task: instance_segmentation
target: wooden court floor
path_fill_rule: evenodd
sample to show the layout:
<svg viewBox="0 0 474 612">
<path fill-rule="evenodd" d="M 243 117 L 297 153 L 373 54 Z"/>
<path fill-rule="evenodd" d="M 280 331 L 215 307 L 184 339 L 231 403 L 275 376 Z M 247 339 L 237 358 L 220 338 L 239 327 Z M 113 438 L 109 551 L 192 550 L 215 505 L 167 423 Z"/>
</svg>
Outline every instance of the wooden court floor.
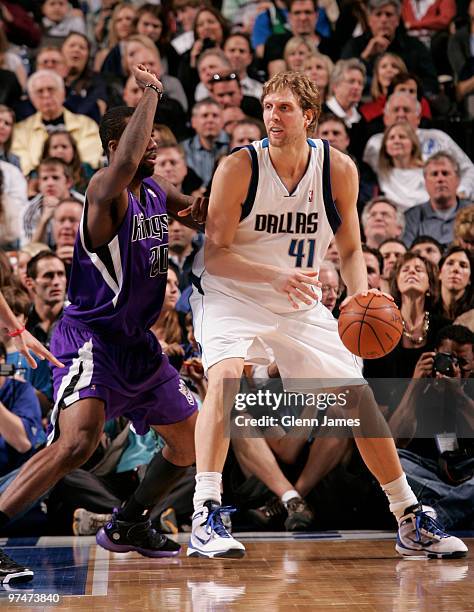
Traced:
<svg viewBox="0 0 474 612">
<path fill-rule="evenodd" d="M 209 612 L 230 610 L 263 612 L 309 610 L 322 611 L 465 612 L 474 611 L 474 559 L 472 551 L 466 559 L 450 561 L 437 561 L 421 559 L 401 559 L 395 552 L 391 533 L 341 532 L 328 534 L 247 534 L 243 537 L 248 553 L 243 560 L 214 560 L 188 559 L 184 554 L 174 559 L 150 560 L 133 553 L 120 555 L 102 550 L 95 545 L 93 538 L 42 538 L 36 543 L 25 541 L 7 541 L 7 552 L 19 560 L 26 560 L 36 571 L 35 580 L 23 588 L 0 593 L 1 610 L 90 611 L 160 611 Z M 46 595 L 59 594 L 60 602 L 56 604 L 40 603 L 41 593 Z M 466 539 L 467 544 L 474 550 L 474 539 Z M 10 603 L 16 597 L 19 603 Z"/>
</svg>

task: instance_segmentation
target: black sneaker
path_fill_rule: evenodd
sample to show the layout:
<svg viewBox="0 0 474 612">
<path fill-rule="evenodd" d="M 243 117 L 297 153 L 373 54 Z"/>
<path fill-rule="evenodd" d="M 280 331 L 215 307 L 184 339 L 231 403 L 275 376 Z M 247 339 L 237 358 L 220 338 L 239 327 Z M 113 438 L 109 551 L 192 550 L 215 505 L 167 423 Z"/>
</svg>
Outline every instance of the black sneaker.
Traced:
<svg viewBox="0 0 474 612">
<path fill-rule="evenodd" d="M 266 504 L 258 508 L 248 510 L 248 515 L 260 526 L 268 528 L 271 527 L 282 527 L 286 513 L 285 507 L 280 498 L 276 497 L 272 497 Z"/>
<path fill-rule="evenodd" d="M 314 519 L 314 515 L 304 498 L 296 497 L 289 500 L 286 505 L 286 509 L 288 513 L 288 517 L 285 521 L 285 529 L 288 531 L 303 531 L 307 530 L 312 526 Z"/>
<path fill-rule="evenodd" d="M 13 584 L 31 581 L 34 575 L 33 571 L 19 564 L 12 559 L 0 549 L 0 580 L 2 584 Z"/>
<path fill-rule="evenodd" d="M 180 551 L 181 546 L 155 530 L 152 525 L 150 520 L 138 522 L 126 522 L 118 519 L 116 513 L 114 513 L 111 520 L 102 528 L 96 533 L 96 541 L 99 545 L 108 550 L 114 552 L 124 552 L 135 551 L 147 557 L 153 557 L 155 558 L 176 556 Z"/>
</svg>

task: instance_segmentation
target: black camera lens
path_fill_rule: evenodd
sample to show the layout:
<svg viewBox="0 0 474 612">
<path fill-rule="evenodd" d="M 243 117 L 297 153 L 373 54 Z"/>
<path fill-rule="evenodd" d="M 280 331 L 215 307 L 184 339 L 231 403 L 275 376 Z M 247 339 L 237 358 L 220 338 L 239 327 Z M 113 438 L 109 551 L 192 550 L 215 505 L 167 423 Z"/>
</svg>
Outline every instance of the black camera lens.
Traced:
<svg viewBox="0 0 474 612">
<path fill-rule="evenodd" d="M 454 371 L 455 359 L 450 353 L 439 352 L 434 355 L 433 370 L 433 377 L 438 372 L 443 375 L 449 377 L 454 377 L 455 373 Z"/>
</svg>

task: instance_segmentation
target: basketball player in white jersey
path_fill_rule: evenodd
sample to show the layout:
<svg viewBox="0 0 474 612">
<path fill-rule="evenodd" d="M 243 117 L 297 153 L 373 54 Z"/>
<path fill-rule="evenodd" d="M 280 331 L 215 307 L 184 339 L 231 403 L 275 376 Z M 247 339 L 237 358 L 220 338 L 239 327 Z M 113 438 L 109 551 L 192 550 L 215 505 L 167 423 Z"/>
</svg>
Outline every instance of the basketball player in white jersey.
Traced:
<svg viewBox="0 0 474 612">
<path fill-rule="evenodd" d="M 321 302 L 317 276 L 319 267 L 334 233 L 341 261 L 341 274 L 346 285 L 348 297 L 368 293 L 367 274 L 362 252 L 357 211 L 358 177 L 356 167 L 348 156 L 330 147 L 324 141 L 306 139 L 316 126 L 320 110 L 319 94 L 313 83 L 301 73 L 278 73 L 265 85 L 262 98 L 264 119 L 268 137 L 232 154 L 219 166 L 213 181 L 206 227 L 206 245 L 195 264 L 192 303 L 196 338 L 202 346 L 203 362 L 208 378 L 208 393 L 198 417 L 196 429 L 197 470 L 192 533 L 187 555 L 204 557 L 243 557 L 245 548 L 226 531 L 221 518 L 221 475 L 229 444 L 225 426 L 235 393 L 222 385 L 225 379 L 240 380 L 245 362 L 257 362 L 266 357 L 265 345 L 272 349 L 284 383 L 296 379 L 343 379 L 363 391 L 364 411 L 376 417 L 378 409 L 372 394 L 363 380 L 359 362 L 343 345 L 337 332 L 337 322 Z M 441 558 L 466 556 L 467 549 L 462 541 L 444 533 L 433 519 L 433 511 L 426 513 L 408 484 L 400 464 L 394 443 L 387 428 L 385 438 L 360 437 L 355 440 L 366 464 L 384 489 L 399 526 L 396 550 L 403 555 L 423 555 Z"/>
</svg>

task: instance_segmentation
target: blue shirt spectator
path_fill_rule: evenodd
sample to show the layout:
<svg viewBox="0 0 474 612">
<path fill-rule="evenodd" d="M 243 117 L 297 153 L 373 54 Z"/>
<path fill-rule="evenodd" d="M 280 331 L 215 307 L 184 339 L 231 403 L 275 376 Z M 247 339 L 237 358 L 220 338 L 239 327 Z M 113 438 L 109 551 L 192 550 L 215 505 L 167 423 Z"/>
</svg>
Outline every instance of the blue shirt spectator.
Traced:
<svg viewBox="0 0 474 612">
<path fill-rule="evenodd" d="M 4 475 L 19 467 L 47 440 L 42 425 L 40 404 L 30 383 L 2 377 L 0 381 L 0 475 Z M 7 411 L 19 418 L 23 426 L 26 438 L 16 447 L 8 443 L 6 437 L 11 436 L 11 428 L 7 426 Z"/>
</svg>

